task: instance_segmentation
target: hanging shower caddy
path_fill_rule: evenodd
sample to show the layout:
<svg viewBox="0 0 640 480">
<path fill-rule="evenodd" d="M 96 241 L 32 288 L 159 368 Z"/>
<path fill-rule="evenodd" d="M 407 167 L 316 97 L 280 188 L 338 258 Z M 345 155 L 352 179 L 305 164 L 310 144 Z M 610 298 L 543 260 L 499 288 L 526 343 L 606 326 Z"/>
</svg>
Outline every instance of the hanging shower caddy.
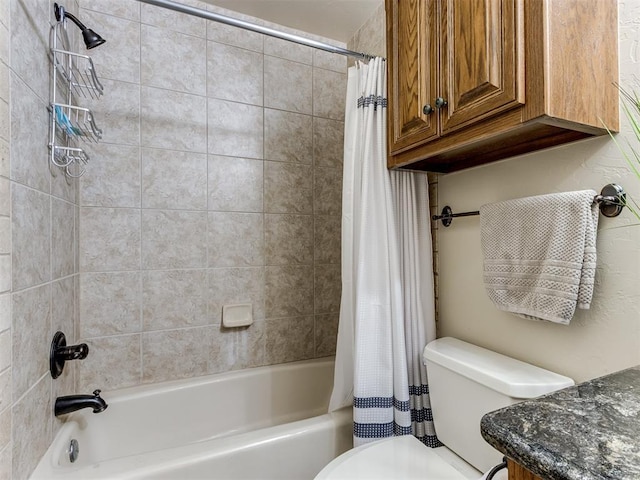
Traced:
<svg viewBox="0 0 640 480">
<path fill-rule="evenodd" d="M 98 78 L 94 64 L 90 57 L 73 51 L 67 32 L 64 8 L 55 4 L 56 16 L 58 20 L 51 30 L 50 43 L 51 73 L 50 102 L 49 108 L 50 116 L 50 130 L 49 139 L 50 161 L 54 166 L 64 169 L 67 176 L 75 178 L 82 176 L 90 157 L 81 145 L 92 142 L 98 142 L 102 137 L 102 131 L 98 126 L 91 110 L 77 105 L 81 98 L 99 98 L 103 93 L 103 87 Z"/>
</svg>

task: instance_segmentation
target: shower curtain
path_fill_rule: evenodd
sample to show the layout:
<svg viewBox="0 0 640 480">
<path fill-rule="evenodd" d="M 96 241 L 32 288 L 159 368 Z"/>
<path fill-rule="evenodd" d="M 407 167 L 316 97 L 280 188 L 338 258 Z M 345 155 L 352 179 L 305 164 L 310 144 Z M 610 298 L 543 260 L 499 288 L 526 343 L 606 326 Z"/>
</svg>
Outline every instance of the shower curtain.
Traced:
<svg viewBox="0 0 640 480">
<path fill-rule="evenodd" d="M 333 391 L 329 411 L 354 403 L 354 446 L 390 436 L 412 434 L 429 446 L 440 446 L 433 427 L 425 368 L 422 362 L 422 349 L 435 335 L 431 242 L 429 223 L 428 187 L 426 175 L 407 172 L 389 172 L 386 167 L 386 65 L 384 59 L 374 58 L 368 63 L 349 68 L 345 125 L 342 220 L 342 294 Z"/>
</svg>

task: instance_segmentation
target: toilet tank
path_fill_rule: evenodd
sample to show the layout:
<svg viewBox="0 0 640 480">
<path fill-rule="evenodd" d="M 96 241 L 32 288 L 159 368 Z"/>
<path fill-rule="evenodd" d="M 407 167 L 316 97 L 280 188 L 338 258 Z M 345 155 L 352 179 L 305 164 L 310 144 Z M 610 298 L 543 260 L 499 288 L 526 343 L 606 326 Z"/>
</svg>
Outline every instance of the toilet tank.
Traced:
<svg viewBox="0 0 640 480">
<path fill-rule="evenodd" d="M 483 415 L 489 412 L 518 402 L 524 399 L 532 398 L 574 385 L 574 381 L 569 378 L 529 364 L 450 337 L 444 337 L 431 342 L 425 347 L 423 357 L 427 370 L 430 398 L 436 433 L 441 442 L 483 473 L 502 461 L 502 454 L 485 442 L 480 433 L 480 421 Z"/>
</svg>

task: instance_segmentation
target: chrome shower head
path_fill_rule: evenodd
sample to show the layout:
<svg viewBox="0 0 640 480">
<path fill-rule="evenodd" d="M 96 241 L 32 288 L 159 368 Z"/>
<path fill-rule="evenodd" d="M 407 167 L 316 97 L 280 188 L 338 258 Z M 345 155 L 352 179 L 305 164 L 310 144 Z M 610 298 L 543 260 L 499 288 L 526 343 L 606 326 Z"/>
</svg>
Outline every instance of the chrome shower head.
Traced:
<svg viewBox="0 0 640 480">
<path fill-rule="evenodd" d="M 99 34 L 88 28 L 74 16 L 56 3 L 54 3 L 54 11 L 57 22 L 67 18 L 77 25 L 80 29 L 82 33 L 83 39 L 87 49 L 92 49 L 106 42 Z"/>
</svg>

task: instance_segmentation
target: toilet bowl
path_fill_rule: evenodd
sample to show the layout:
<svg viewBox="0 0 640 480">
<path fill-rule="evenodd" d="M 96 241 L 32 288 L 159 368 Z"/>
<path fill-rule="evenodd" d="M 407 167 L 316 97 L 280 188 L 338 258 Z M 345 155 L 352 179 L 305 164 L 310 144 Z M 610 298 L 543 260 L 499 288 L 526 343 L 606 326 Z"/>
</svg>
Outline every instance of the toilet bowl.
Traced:
<svg viewBox="0 0 640 480">
<path fill-rule="evenodd" d="M 573 385 L 572 379 L 453 338 L 447 337 L 430 342 L 425 348 L 423 358 L 427 369 L 431 404 L 436 432 L 444 447 L 430 448 L 411 435 L 390 438 L 362 445 L 347 452 L 332 461 L 316 476 L 316 480 L 380 479 L 463 480 L 482 480 L 492 468 L 502 462 L 502 455 L 482 439 L 480 432 L 480 419 L 485 413 Z M 507 472 L 505 468 L 494 475 L 493 480 L 507 480 Z"/>
<path fill-rule="evenodd" d="M 456 455 L 446 447 L 430 448 L 423 444 L 413 436 L 407 435 L 386 439 L 363 445 L 347 452 L 330 463 L 316 476 L 315 480 L 359 479 L 378 480 L 387 479 L 420 480 L 477 480 L 485 477 L 482 473 Z M 494 480 L 507 480 L 506 471 L 501 471 L 494 476 Z"/>
</svg>

